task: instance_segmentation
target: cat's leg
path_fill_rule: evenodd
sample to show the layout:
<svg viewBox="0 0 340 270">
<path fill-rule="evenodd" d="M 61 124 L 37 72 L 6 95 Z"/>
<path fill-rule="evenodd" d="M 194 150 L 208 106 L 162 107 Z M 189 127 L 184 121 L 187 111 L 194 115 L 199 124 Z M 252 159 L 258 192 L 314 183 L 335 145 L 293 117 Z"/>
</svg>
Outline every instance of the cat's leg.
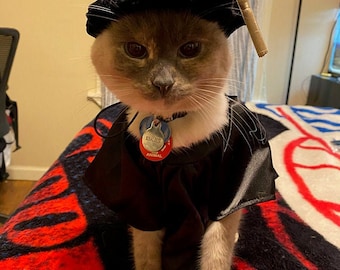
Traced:
<svg viewBox="0 0 340 270">
<path fill-rule="evenodd" d="M 241 217 L 241 210 L 239 210 L 219 221 L 212 222 L 207 229 L 203 238 L 201 246 L 200 267 L 201 270 L 230 270 L 232 263 L 233 251 L 235 243 L 238 237 L 238 229 Z"/>
<path fill-rule="evenodd" d="M 154 231 L 142 231 L 135 228 L 131 228 L 132 232 L 133 244 L 133 251 L 135 267 L 136 270 L 161 270 L 162 263 L 161 258 L 163 238 L 164 234 L 164 230 Z"/>
</svg>

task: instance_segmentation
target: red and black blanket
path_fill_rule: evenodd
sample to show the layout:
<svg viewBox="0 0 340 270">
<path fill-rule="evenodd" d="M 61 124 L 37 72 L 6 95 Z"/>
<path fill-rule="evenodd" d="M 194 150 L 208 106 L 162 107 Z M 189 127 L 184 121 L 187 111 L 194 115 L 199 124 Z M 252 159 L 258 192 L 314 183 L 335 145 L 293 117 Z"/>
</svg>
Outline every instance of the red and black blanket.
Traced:
<svg viewBox="0 0 340 270">
<path fill-rule="evenodd" d="M 280 176 L 277 181 L 276 200 L 248 207 L 244 211 L 244 217 L 234 259 L 233 269 L 320 269 L 331 270 L 340 269 L 340 148 L 340 111 L 332 108 L 319 108 L 304 106 L 279 106 L 260 104 L 247 104 L 250 109 L 257 112 L 270 140 L 275 168 Z M 0 231 L 0 268 L 8 270 L 15 269 L 37 270 L 42 269 L 56 270 L 61 269 L 133 269 L 129 249 L 129 235 L 127 227 L 117 216 L 97 199 L 82 181 L 86 169 L 94 159 L 103 142 L 93 129 L 93 122 L 83 128 L 42 178 Z M 102 129 L 109 129 L 113 120 L 107 115 L 99 120 Z"/>
</svg>

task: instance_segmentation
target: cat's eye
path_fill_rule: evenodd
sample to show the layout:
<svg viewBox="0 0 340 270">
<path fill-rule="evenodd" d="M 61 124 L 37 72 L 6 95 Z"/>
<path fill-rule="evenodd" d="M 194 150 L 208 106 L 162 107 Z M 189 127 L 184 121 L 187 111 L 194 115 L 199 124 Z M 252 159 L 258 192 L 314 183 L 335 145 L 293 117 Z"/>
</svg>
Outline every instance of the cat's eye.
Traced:
<svg viewBox="0 0 340 270">
<path fill-rule="evenodd" d="M 179 55 L 184 58 L 193 58 L 197 56 L 198 56 L 201 51 L 201 43 L 199 42 L 189 42 L 187 43 L 186 43 L 179 48 Z"/>
<path fill-rule="evenodd" d="M 143 59 L 144 58 L 147 56 L 147 49 L 142 45 L 138 43 L 134 42 L 127 42 L 126 44 L 125 42 L 124 48 L 127 55 L 133 58 Z"/>
</svg>

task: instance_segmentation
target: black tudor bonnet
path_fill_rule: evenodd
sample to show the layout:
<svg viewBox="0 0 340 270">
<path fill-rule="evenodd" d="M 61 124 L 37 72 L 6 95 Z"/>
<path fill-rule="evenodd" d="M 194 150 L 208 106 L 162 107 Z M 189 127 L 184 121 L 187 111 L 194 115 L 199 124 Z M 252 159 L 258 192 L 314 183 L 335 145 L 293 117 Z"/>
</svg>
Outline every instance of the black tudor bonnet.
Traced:
<svg viewBox="0 0 340 270">
<path fill-rule="evenodd" d="M 191 13 L 209 21 L 217 22 L 227 37 L 239 27 L 245 24 L 240 10 L 236 0 L 97 0 L 89 6 L 87 16 L 87 31 L 91 36 L 96 37 L 113 21 L 117 20 L 123 16 L 137 12 L 149 10 L 167 10 L 190 11 Z"/>
</svg>

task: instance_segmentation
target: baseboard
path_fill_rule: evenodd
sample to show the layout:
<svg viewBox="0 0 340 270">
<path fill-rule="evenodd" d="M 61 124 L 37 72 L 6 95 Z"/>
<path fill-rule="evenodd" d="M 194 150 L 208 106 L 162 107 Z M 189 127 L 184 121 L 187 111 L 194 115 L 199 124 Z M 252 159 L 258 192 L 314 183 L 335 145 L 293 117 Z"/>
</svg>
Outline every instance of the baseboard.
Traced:
<svg viewBox="0 0 340 270">
<path fill-rule="evenodd" d="M 48 169 L 48 168 L 43 167 L 23 166 L 17 166 L 13 165 L 13 166 L 10 165 L 7 169 L 9 176 L 8 178 L 12 180 L 39 180 Z"/>
</svg>

